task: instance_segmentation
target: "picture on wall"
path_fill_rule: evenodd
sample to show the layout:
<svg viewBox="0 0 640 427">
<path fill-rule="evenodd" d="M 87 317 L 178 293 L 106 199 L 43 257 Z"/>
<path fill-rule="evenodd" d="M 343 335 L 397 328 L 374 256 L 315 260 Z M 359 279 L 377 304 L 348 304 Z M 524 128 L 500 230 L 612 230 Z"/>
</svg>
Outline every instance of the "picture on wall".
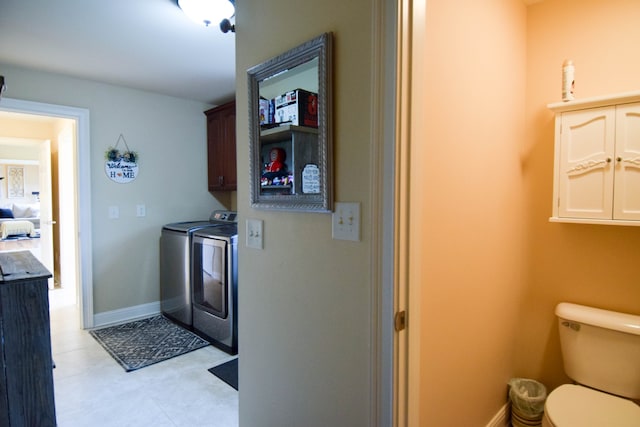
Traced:
<svg viewBox="0 0 640 427">
<path fill-rule="evenodd" d="M 10 198 L 24 198 L 24 167 L 7 166 L 7 192 L 8 190 L 7 197 Z"/>
</svg>

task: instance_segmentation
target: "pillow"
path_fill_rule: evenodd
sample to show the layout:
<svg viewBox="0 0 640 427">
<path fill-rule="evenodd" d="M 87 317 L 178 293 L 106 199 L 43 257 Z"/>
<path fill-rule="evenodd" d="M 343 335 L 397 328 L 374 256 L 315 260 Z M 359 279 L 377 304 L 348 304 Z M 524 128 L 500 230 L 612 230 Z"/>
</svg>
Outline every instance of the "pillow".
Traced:
<svg viewBox="0 0 640 427">
<path fill-rule="evenodd" d="M 12 210 L 13 210 L 13 214 L 15 218 L 26 218 L 30 216 L 29 210 L 29 205 L 14 204 Z"/>
<path fill-rule="evenodd" d="M 0 208 L 0 218 L 15 218 L 11 209 Z"/>
</svg>

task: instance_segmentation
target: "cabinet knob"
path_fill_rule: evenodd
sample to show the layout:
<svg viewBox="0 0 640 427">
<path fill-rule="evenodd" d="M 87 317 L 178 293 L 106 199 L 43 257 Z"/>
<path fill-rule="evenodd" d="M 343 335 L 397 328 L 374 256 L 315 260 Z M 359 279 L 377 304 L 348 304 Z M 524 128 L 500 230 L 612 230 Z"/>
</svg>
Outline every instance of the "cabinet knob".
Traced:
<svg viewBox="0 0 640 427">
<path fill-rule="evenodd" d="M 219 176 L 218 179 L 220 187 L 221 186 L 223 185 L 223 176 Z"/>
<path fill-rule="evenodd" d="M 609 157 L 607 157 L 606 160 L 607 163 L 609 163 L 613 160 Z"/>
<path fill-rule="evenodd" d="M 617 157 L 616 159 L 619 163 L 620 161 L 621 163 L 622 159 L 621 157 Z"/>
</svg>

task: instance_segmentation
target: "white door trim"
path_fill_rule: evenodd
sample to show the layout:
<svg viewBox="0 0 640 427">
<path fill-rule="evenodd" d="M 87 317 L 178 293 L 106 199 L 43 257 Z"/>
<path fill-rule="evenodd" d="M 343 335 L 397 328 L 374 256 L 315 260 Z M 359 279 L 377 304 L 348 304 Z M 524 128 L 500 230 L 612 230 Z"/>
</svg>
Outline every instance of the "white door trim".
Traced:
<svg viewBox="0 0 640 427">
<path fill-rule="evenodd" d="M 80 280 L 80 296 L 81 328 L 86 329 L 93 327 L 94 322 L 93 315 L 92 253 L 91 214 L 90 137 L 90 114 L 88 109 L 29 101 L 7 98 L 3 98 L 0 102 L 0 110 L 13 112 L 51 116 L 72 119 L 77 122 L 77 145 L 76 149 L 77 165 L 78 205 L 76 214 L 78 222 L 78 237 L 79 259 L 78 265 Z"/>
<path fill-rule="evenodd" d="M 394 304 L 394 251 L 395 144 L 396 108 L 397 0 L 375 0 L 373 6 L 372 41 L 372 95 L 371 110 L 372 124 L 370 195 L 371 193 L 371 271 L 372 283 L 371 306 L 371 338 L 372 346 L 371 369 L 371 426 L 392 426 L 394 410 L 394 337 L 393 326 Z"/>
</svg>

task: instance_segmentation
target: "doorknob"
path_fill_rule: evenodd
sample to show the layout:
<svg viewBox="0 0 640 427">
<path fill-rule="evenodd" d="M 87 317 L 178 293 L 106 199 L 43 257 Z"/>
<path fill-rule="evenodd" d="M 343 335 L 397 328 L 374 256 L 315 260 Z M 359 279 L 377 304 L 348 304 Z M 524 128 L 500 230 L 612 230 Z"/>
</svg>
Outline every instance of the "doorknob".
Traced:
<svg viewBox="0 0 640 427">
<path fill-rule="evenodd" d="M 400 311 L 395 314 L 394 319 L 394 328 L 396 332 L 400 332 L 406 328 L 406 312 L 404 311 Z"/>
</svg>

